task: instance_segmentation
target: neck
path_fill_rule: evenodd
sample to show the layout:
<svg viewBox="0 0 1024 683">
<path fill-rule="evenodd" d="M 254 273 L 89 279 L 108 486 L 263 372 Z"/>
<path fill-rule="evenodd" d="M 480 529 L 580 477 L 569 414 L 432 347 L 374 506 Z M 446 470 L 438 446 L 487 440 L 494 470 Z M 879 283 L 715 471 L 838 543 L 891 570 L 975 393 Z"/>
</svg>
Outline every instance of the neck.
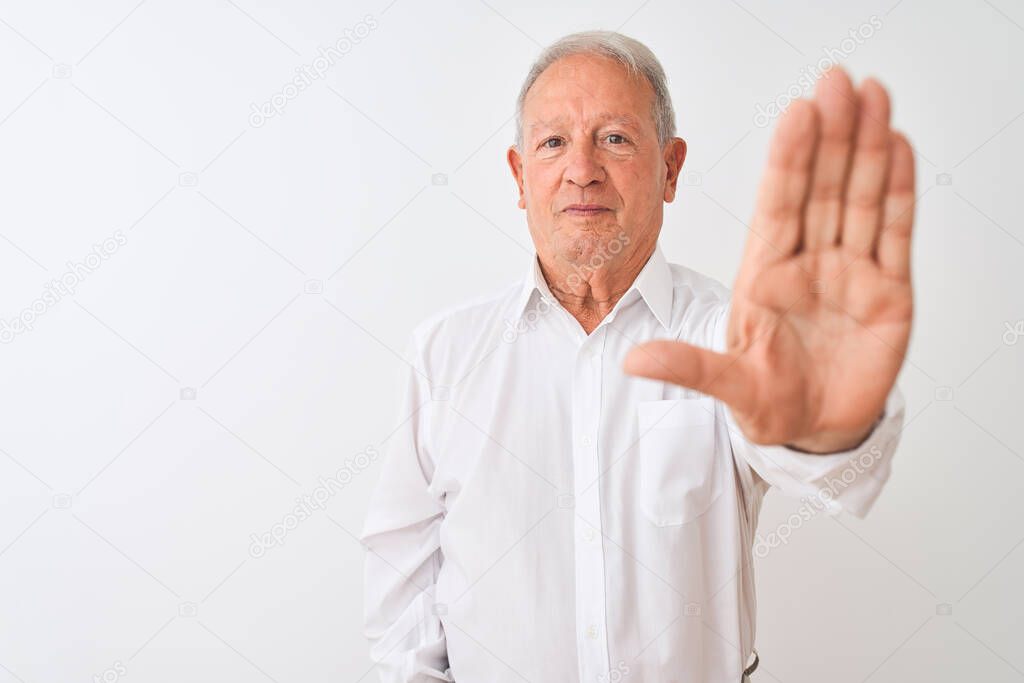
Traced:
<svg viewBox="0 0 1024 683">
<path fill-rule="evenodd" d="M 595 268 L 589 263 L 582 264 L 553 255 L 538 255 L 541 270 L 551 292 L 589 335 L 613 309 L 619 300 L 630 288 L 654 251 L 654 244 L 628 252 L 621 252 Z"/>
</svg>

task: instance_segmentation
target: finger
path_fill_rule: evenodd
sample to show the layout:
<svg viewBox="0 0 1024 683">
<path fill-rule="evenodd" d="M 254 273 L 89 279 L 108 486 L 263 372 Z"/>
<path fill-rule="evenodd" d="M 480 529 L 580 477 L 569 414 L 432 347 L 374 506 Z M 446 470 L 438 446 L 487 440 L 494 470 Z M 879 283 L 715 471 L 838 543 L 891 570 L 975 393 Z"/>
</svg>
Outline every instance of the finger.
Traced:
<svg viewBox="0 0 1024 683">
<path fill-rule="evenodd" d="M 877 257 L 879 265 L 883 271 L 901 280 L 908 280 L 910 273 L 910 255 L 912 227 L 914 217 L 915 191 L 915 161 L 912 148 L 906 138 L 898 132 L 892 132 L 892 161 L 884 204 L 883 225 L 878 242 Z"/>
<path fill-rule="evenodd" d="M 840 242 L 854 253 L 859 255 L 872 249 L 881 224 L 884 192 L 886 186 L 890 155 L 890 102 L 885 90 L 876 80 L 868 79 L 861 86 L 856 138 L 851 168 L 844 198 L 844 206 Z"/>
<path fill-rule="evenodd" d="M 624 363 L 624 371 L 628 374 L 645 377 L 688 387 L 720 399 L 738 411 L 743 412 L 752 398 L 747 370 L 742 358 L 718 353 L 682 342 L 658 340 L 638 345 L 628 353 Z"/>
<path fill-rule="evenodd" d="M 803 249 L 816 250 L 834 245 L 838 240 L 842 215 L 842 196 L 850 166 L 859 106 L 858 97 L 846 72 L 841 67 L 833 67 L 818 81 L 815 91 L 815 99 L 821 115 L 821 137 L 814 165 L 810 192 L 805 217 Z"/>
<path fill-rule="evenodd" d="M 751 228 L 753 233 L 748 239 L 737 284 L 742 287 L 746 277 L 748 284 L 765 266 L 792 255 L 799 241 L 801 218 L 810 183 L 811 166 L 819 134 L 819 115 L 816 105 L 806 100 L 798 99 L 791 104 L 776 127 L 770 146 L 767 164 L 759 189 Z"/>
</svg>

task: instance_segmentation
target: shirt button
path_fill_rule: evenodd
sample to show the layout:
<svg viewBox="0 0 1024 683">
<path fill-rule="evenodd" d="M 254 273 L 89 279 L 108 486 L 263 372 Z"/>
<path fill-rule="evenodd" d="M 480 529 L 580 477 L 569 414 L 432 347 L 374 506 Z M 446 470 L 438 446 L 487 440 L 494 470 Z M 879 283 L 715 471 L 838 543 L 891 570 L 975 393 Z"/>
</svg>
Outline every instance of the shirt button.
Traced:
<svg viewBox="0 0 1024 683">
<path fill-rule="evenodd" d="M 583 436 L 581 440 L 582 445 L 586 446 L 590 446 L 592 442 L 591 438 L 588 436 Z"/>
<path fill-rule="evenodd" d="M 587 638 L 593 639 L 597 637 L 597 629 L 595 625 L 589 625 L 585 632 Z"/>
<path fill-rule="evenodd" d="M 593 529 L 587 528 L 583 533 L 584 539 L 589 542 L 591 542 L 594 540 L 595 536 Z"/>
</svg>

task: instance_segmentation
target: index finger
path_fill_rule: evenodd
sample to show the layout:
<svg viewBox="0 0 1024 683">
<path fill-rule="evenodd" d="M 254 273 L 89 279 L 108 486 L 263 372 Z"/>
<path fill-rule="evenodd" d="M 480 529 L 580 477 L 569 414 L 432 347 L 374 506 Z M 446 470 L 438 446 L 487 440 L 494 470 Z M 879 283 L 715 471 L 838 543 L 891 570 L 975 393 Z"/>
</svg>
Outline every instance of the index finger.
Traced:
<svg viewBox="0 0 1024 683">
<path fill-rule="evenodd" d="M 750 283 L 765 266 L 792 255 L 800 241 L 804 208 L 809 189 L 814 157 L 820 130 L 819 112 L 816 104 L 799 98 L 791 104 L 778 124 L 771 140 L 767 164 L 758 192 L 754 215 L 737 282 L 738 288 Z"/>
</svg>

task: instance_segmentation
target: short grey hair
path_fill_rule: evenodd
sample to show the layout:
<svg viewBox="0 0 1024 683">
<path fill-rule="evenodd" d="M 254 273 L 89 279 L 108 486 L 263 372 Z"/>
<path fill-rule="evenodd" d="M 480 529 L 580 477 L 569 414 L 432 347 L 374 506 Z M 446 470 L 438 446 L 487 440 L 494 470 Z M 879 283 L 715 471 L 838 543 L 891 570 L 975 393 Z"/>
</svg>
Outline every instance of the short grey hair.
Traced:
<svg viewBox="0 0 1024 683">
<path fill-rule="evenodd" d="M 523 107 L 529 90 L 540 75 L 555 62 L 567 56 L 579 54 L 594 54 L 612 58 L 625 67 L 631 77 L 643 76 L 651 85 L 655 94 L 652 114 L 657 130 L 659 145 L 663 146 L 670 138 L 675 136 L 675 116 L 663 68 L 651 50 L 641 42 L 617 32 L 596 30 L 576 33 L 565 36 L 546 48 L 533 64 L 519 92 L 516 108 L 516 147 L 522 151 L 523 133 Z"/>
</svg>

